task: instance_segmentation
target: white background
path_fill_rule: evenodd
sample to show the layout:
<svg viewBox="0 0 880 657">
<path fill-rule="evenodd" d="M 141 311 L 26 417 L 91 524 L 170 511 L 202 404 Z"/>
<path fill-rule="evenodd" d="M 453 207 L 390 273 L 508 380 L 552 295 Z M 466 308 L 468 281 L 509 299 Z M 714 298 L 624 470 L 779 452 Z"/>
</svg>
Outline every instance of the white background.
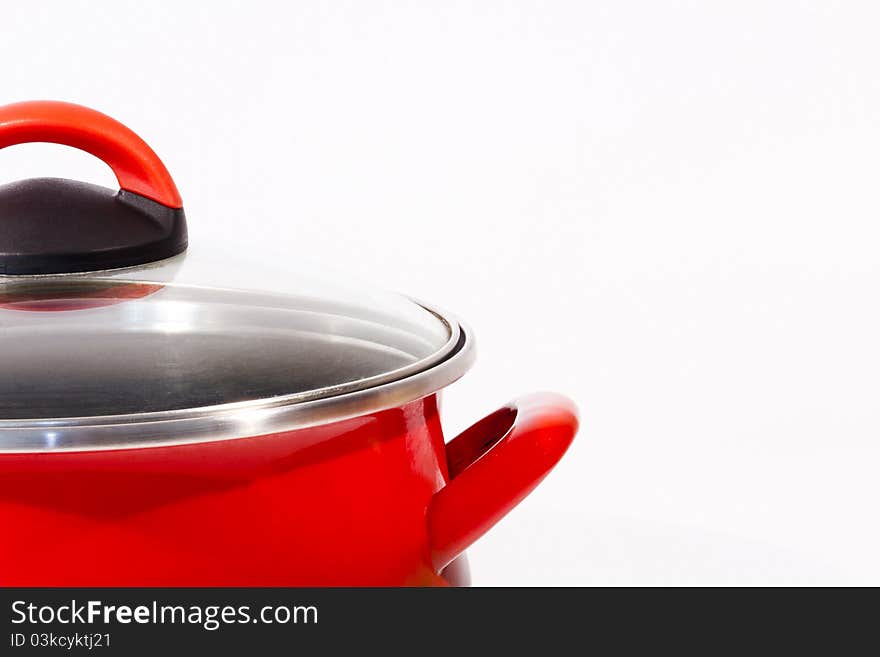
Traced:
<svg viewBox="0 0 880 657">
<path fill-rule="evenodd" d="M 0 29 L 0 103 L 33 98 L 65 99 L 93 106 L 129 124 L 152 144 L 174 174 L 185 199 L 193 243 L 262 250 L 283 263 L 317 262 L 353 277 L 430 300 L 466 319 L 479 336 L 479 363 L 444 398 L 450 436 L 512 397 L 538 388 L 566 392 L 582 409 L 582 432 L 564 461 L 524 503 L 470 551 L 475 584 L 704 584 L 879 583 L 880 335 L 878 247 L 880 240 L 880 44 L 876 3 L 788 2 L 387 2 L 66 2 L 3 2 Z M 0 153 L 1 180 L 50 174 L 115 185 L 107 167 L 79 152 L 36 144 Z"/>
</svg>

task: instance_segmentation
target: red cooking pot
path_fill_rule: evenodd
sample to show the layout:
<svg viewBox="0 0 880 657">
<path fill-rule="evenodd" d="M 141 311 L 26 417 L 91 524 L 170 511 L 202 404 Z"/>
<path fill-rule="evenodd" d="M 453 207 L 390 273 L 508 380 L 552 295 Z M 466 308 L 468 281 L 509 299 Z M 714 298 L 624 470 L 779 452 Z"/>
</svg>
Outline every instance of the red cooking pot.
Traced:
<svg viewBox="0 0 880 657">
<path fill-rule="evenodd" d="M 0 107 L 0 148 L 25 142 L 52 142 L 83 149 L 109 163 L 119 181 L 120 191 L 60 179 L 33 179 L 0 186 L 0 527 L 0 586 L 466 585 L 464 550 L 525 497 L 565 453 L 578 426 L 573 404 L 558 395 L 536 394 L 513 401 L 445 444 L 438 407 L 439 392 L 467 371 L 474 356 L 473 334 L 451 316 L 405 298 L 320 282 L 292 272 L 272 292 L 256 291 L 260 268 L 242 268 L 188 251 L 186 221 L 177 188 L 156 154 L 130 130 L 101 113 L 66 103 L 34 102 Z"/>
</svg>

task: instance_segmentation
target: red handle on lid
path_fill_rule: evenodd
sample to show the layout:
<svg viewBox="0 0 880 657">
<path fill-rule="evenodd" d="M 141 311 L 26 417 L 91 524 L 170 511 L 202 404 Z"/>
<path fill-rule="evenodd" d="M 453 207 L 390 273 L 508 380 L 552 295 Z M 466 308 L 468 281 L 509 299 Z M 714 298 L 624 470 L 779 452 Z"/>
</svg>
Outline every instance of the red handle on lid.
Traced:
<svg viewBox="0 0 880 657">
<path fill-rule="evenodd" d="M 169 173 L 155 152 L 137 135 L 124 125 L 104 114 L 76 104 L 57 101 L 28 101 L 0 107 L 0 149 L 17 144 L 37 142 L 55 143 L 80 149 L 97 157 L 110 166 L 117 178 L 121 189 L 134 193 L 175 209 L 182 208 L 182 199 Z"/>
</svg>

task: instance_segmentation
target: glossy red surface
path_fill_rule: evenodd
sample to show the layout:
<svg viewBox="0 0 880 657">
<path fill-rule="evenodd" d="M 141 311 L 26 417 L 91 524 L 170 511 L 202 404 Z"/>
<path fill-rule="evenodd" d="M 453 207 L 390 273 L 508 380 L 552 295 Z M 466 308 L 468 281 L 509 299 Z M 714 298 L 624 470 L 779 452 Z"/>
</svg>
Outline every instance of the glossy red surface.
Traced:
<svg viewBox="0 0 880 657">
<path fill-rule="evenodd" d="M 453 562 L 443 577 L 440 570 L 517 503 L 562 456 L 577 427 L 573 406 L 556 396 L 531 396 L 496 414 L 449 443 L 449 467 L 435 395 L 398 408 L 332 424 L 266 436 L 179 446 L 110 451 L 0 454 L 0 586 L 172 586 L 301 585 L 329 586 L 400 585 L 426 586 L 468 583 L 463 561 Z"/>
<path fill-rule="evenodd" d="M 111 167 L 122 189 L 144 196 L 172 208 L 182 208 L 181 197 L 169 173 L 155 152 L 135 133 L 119 122 L 97 111 L 75 104 L 57 101 L 28 101 L 0 106 L 0 149 L 13 145 L 32 142 L 46 142 L 70 146 L 87 152 L 99 158 Z"/>
<path fill-rule="evenodd" d="M 447 565 L 503 517 L 537 486 L 568 449 L 578 428 L 577 411 L 570 401 L 558 395 L 547 393 L 538 393 L 518 400 L 484 419 L 451 441 L 446 448 L 450 483 L 436 494 L 429 505 L 428 522 L 433 565 L 439 569 Z"/>
</svg>

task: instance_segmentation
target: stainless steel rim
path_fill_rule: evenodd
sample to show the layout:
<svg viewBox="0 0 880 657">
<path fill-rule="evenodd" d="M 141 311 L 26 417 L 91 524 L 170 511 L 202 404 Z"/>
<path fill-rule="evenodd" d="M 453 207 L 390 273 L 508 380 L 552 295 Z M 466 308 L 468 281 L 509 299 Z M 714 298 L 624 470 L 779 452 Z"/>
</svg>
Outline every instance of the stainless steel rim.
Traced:
<svg viewBox="0 0 880 657">
<path fill-rule="evenodd" d="M 116 450 L 191 444 L 265 435 L 329 423 L 397 407 L 437 392 L 460 378 L 472 365 L 475 355 L 473 335 L 463 324 L 436 310 L 420 304 L 448 324 L 458 339 L 442 360 L 433 362 L 418 372 L 353 391 L 324 389 L 325 396 L 309 399 L 309 393 L 259 400 L 188 409 L 121 415 L 32 420 L 0 420 L 0 454 Z"/>
</svg>

